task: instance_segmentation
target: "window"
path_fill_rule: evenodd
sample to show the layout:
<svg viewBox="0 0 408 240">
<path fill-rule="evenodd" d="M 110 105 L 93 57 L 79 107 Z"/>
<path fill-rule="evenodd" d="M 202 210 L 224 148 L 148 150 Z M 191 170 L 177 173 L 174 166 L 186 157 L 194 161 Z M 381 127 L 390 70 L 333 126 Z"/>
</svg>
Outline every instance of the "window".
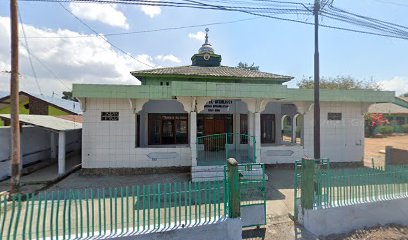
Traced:
<svg viewBox="0 0 408 240">
<path fill-rule="evenodd" d="M 119 112 L 101 112 L 101 121 L 119 121 Z"/>
<path fill-rule="evenodd" d="M 276 130 L 275 121 L 275 115 L 273 114 L 262 114 L 261 117 L 261 143 L 275 143 L 275 134 Z"/>
<path fill-rule="evenodd" d="M 159 145 L 182 144 L 188 144 L 188 114 L 148 114 L 148 139 L 149 145 Z"/>
<path fill-rule="evenodd" d="M 342 120 L 342 113 L 328 113 L 328 120 Z"/>
<path fill-rule="evenodd" d="M 404 125 L 405 123 L 405 117 L 396 117 L 396 121 L 398 125 Z"/>
<path fill-rule="evenodd" d="M 138 114 L 136 114 L 136 147 L 140 147 L 140 115 Z"/>
<path fill-rule="evenodd" d="M 248 135 L 248 115 L 246 114 L 240 114 L 240 135 L 241 133 L 240 139 L 240 143 L 243 144 L 248 144 L 248 137 L 244 135 Z"/>
</svg>

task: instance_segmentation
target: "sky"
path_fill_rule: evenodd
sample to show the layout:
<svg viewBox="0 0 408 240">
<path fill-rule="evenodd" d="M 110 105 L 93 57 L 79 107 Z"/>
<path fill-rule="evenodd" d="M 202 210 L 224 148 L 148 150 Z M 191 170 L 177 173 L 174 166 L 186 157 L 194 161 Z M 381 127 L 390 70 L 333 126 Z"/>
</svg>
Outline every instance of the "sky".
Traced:
<svg viewBox="0 0 408 240">
<path fill-rule="evenodd" d="M 58 3 L 30 2 L 20 1 L 19 5 L 22 24 L 20 28 L 20 53 L 21 89 L 30 92 L 59 97 L 63 91 L 69 91 L 75 83 L 141 84 L 128 72 L 144 69 L 187 65 L 191 64 L 191 56 L 196 53 L 204 41 L 204 26 L 174 30 L 112 36 L 106 34 L 149 30 L 194 25 L 209 25 L 209 40 L 217 54 L 222 55 L 222 65 L 235 66 L 241 61 L 258 65 L 261 71 L 293 76 L 294 80 L 288 83 L 288 87 L 296 87 L 297 82 L 313 75 L 314 35 L 313 26 L 238 13 L 209 10 L 173 8 L 167 7 L 77 3 L 64 3 L 62 5 L 97 32 L 98 36 L 66 11 Z M 329 29 L 320 28 L 320 46 L 321 77 L 351 76 L 362 81 L 374 81 L 380 83 L 384 90 L 396 91 L 397 95 L 408 92 L 408 41 Z M 408 26 L 408 4 L 403 0 L 335 0 L 334 5 L 352 12 Z M 0 0 L 0 91 L 8 91 L 10 74 L 3 71 L 10 71 L 10 36 L 9 1 Z M 313 21 L 310 16 L 291 16 L 295 19 L 302 21 Z M 321 17 L 320 23 L 335 25 L 340 24 Z M 231 21 L 235 23 L 214 25 L 210 23 Z M 310 3 L 314 0 L 303 0 L 304 3 Z M 105 39 L 114 45 L 107 43 Z"/>
</svg>

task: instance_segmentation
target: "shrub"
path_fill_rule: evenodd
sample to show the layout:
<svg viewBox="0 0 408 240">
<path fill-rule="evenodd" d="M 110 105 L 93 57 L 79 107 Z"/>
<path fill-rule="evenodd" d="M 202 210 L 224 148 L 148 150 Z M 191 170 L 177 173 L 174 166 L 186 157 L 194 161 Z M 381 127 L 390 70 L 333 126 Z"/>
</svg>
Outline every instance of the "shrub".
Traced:
<svg viewBox="0 0 408 240">
<path fill-rule="evenodd" d="M 401 126 L 402 130 L 404 133 L 408 133 L 408 124 L 405 124 Z"/>
<path fill-rule="evenodd" d="M 394 131 L 394 127 L 392 126 L 386 125 L 382 125 L 384 126 L 379 126 L 378 129 L 379 133 L 380 133 L 384 135 L 389 135 L 393 133 Z"/>
</svg>

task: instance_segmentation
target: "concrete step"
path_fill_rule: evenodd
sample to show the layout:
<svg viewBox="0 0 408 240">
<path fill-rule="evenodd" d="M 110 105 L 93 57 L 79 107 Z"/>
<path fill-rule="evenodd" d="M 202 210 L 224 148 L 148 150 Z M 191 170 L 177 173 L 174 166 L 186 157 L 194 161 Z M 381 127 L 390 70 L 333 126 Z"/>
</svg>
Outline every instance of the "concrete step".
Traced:
<svg viewBox="0 0 408 240">
<path fill-rule="evenodd" d="M 217 181 L 223 181 L 224 179 L 224 166 L 197 166 L 192 168 L 191 174 L 192 178 L 192 182 L 196 182 Z"/>
<path fill-rule="evenodd" d="M 191 172 L 192 182 L 220 181 L 224 181 L 224 167 L 222 166 L 197 166 L 192 168 Z M 262 179 L 262 169 L 260 168 L 254 168 L 250 171 L 246 171 L 244 170 L 240 171 L 241 177 L 244 180 L 258 180 Z M 265 180 L 268 180 L 268 177 L 265 173 Z"/>
</svg>

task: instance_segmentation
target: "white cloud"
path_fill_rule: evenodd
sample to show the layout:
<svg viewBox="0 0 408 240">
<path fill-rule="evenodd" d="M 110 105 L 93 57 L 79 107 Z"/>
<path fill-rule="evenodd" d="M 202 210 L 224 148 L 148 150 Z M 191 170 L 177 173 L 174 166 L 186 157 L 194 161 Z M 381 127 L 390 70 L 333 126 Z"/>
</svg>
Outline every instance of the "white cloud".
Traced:
<svg viewBox="0 0 408 240">
<path fill-rule="evenodd" d="M 130 56 L 114 51 L 110 45 L 101 38 L 93 37 L 80 37 L 84 34 L 64 29 L 55 30 L 45 29 L 41 29 L 28 25 L 24 25 L 27 36 L 73 37 L 79 38 L 35 38 L 28 39 L 30 50 L 33 56 L 36 56 L 32 59 L 36 71 L 39 83 L 44 93 L 49 94 L 53 92 L 60 93 L 68 89 L 63 85 L 70 87 L 72 83 L 100 83 L 123 84 L 139 84 L 138 80 L 129 73 L 131 71 L 150 68 L 143 64 L 134 60 Z M 9 48 L 4 46 L 10 46 L 9 41 L 10 36 L 9 17 L 0 17 L 0 60 L 0 71 L 10 70 L 10 59 Z M 23 43 L 20 47 L 20 72 L 22 76 L 21 85 L 22 90 L 30 91 L 36 93 L 38 92 L 28 60 L 28 54 Z M 9 89 L 9 74 L 4 73 L 0 73 L 0 89 Z M 134 57 L 138 60 L 153 66 L 152 57 L 146 54 L 141 54 Z M 54 77 L 43 65 L 52 70 L 64 84 Z M 40 59 L 41 63 L 36 60 L 36 58 Z"/>
<path fill-rule="evenodd" d="M 381 87 L 385 90 L 391 91 L 395 91 L 397 95 L 402 95 L 400 94 L 408 93 L 408 77 L 401 77 L 397 76 L 389 80 L 380 81 L 379 83 Z"/>
<path fill-rule="evenodd" d="M 206 34 L 204 32 L 200 31 L 196 33 L 189 33 L 188 36 L 189 38 L 198 40 L 202 42 L 206 39 L 205 38 Z"/>
<path fill-rule="evenodd" d="M 140 6 L 140 9 L 147 15 L 151 18 L 153 18 L 161 14 L 161 8 L 158 6 L 152 6 L 142 5 L 144 6 Z"/>
<path fill-rule="evenodd" d="M 94 21 L 98 21 L 111 26 L 118 27 L 126 29 L 129 29 L 129 24 L 127 23 L 127 19 L 125 15 L 118 9 L 117 5 L 113 4 L 95 4 L 89 3 L 85 4 L 81 3 L 69 3 L 69 7 L 73 14 L 80 18 Z"/>
<path fill-rule="evenodd" d="M 177 63 L 181 63 L 181 60 L 175 56 L 171 54 L 167 54 L 169 55 L 160 55 L 156 56 L 156 58 L 155 59 L 163 62 L 168 61 L 168 62 Z"/>
</svg>

